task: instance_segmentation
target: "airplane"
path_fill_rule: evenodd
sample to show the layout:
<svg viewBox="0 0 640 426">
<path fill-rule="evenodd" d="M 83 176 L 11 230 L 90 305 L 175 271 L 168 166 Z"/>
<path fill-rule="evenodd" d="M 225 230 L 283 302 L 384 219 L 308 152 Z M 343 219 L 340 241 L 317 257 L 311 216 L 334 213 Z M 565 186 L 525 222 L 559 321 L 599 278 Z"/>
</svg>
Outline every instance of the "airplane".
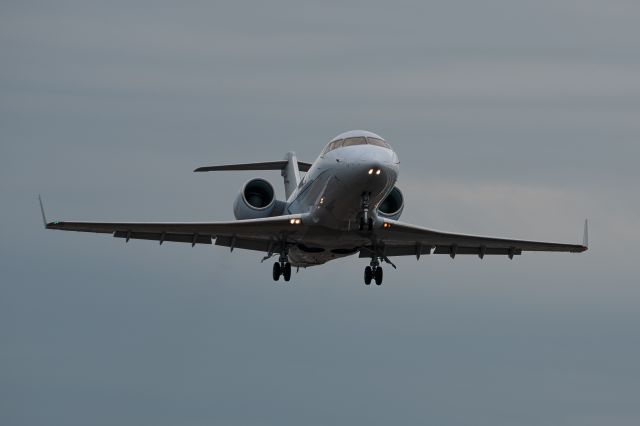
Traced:
<svg viewBox="0 0 640 426">
<path fill-rule="evenodd" d="M 444 254 L 454 258 L 458 255 L 475 255 L 482 259 L 487 255 L 503 255 L 511 259 L 525 251 L 536 251 L 581 253 L 588 249 L 588 223 L 584 223 L 583 244 L 567 244 L 509 239 L 443 232 L 398 221 L 404 209 L 404 195 L 396 185 L 400 162 L 397 154 L 385 139 L 370 131 L 356 130 L 343 133 L 331 139 L 313 163 L 300 162 L 292 151 L 281 161 L 221 165 L 196 168 L 195 172 L 280 170 L 284 181 L 286 200 L 278 200 L 273 186 L 264 178 L 253 178 L 243 185 L 233 204 L 235 221 L 215 222 L 107 222 L 47 221 L 41 199 L 40 204 L 42 218 L 46 229 L 111 234 L 128 242 L 132 239 L 155 240 L 161 245 L 165 242 L 215 245 L 265 253 L 263 261 L 278 256 L 272 268 L 272 279 L 290 281 L 292 267 L 301 268 L 320 265 L 345 256 L 356 255 L 371 261 L 364 271 L 364 283 L 381 285 L 383 281 L 382 262 L 397 268 L 390 258 L 397 256 L 415 256 L 417 260 L 423 255 Z"/>
</svg>

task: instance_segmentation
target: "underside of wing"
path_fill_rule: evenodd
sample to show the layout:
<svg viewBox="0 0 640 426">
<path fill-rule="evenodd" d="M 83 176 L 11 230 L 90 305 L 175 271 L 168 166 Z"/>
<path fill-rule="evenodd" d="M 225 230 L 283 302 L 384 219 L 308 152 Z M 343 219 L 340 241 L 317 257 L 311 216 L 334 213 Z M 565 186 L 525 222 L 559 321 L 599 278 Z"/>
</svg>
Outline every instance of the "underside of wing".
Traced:
<svg viewBox="0 0 640 426">
<path fill-rule="evenodd" d="M 585 238 L 582 245 L 500 238 L 444 232 L 388 220 L 378 234 L 379 247 L 372 247 L 361 250 L 360 257 L 370 257 L 373 249 L 385 256 L 394 256 L 415 255 L 418 259 L 421 255 L 430 254 L 447 254 L 453 257 L 457 255 L 477 255 L 482 258 L 486 255 L 505 255 L 512 257 L 526 251 L 566 252 L 579 253 L 588 250 L 586 238 L 587 230 L 585 221 Z"/>
<path fill-rule="evenodd" d="M 215 239 L 215 244 L 229 247 L 263 251 L 273 251 L 278 244 L 297 241 L 302 235 L 303 225 L 298 215 L 289 215 L 270 218 L 221 222 L 96 222 L 54 221 L 46 224 L 46 229 L 112 234 L 115 238 L 153 240 L 162 243 L 166 241 L 196 244 L 211 244 Z"/>
</svg>

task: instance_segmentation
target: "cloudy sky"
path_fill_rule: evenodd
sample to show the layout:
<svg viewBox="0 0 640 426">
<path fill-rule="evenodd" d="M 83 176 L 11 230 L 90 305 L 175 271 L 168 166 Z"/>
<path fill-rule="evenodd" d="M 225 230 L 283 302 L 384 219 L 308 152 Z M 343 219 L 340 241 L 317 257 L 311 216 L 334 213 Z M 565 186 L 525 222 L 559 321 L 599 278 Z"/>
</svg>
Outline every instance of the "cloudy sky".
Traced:
<svg viewBox="0 0 640 426">
<path fill-rule="evenodd" d="M 0 417 L 2 425 L 211 425 L 437 424 L 442 425 L 636 425 L 640 423 L 640 286 L 637 251 L 640 234 L 640 4 L 630 0 L 320 2 L 6 1 L 0 4 Z M 433 256 L 397 260 L 399 271 L 387 270 L 383 287 L 364 287 L 361 276 L 367 261 L 351 258 L 296 273 L 289 284 L 271 282 L 269 264 L 259 264 L 260 254 L 186 245 L 117 240 L 106 236 L 43 231 L 36 196 L 41 192 L 50 218 L 110 220 L 220 220 L 232 218 L 231 204 L 241 185 L 256 173 L 193 174 L 194 167 L 228 162 L 277 160 L 293 149 L 303 161 L 313 161 L 330 137 L 349 129 L 369 129 L 392 142 L 402 160 L 399 185 L 407 198 L 403 220 L 445 230 L 578 243 L 584 217 L 591 219 L 591 249 L 586 254 L 526 254 L 516 259 Z M 279 173 L 266 171 L 264 175 L 283 193 Z"/>
</svg>

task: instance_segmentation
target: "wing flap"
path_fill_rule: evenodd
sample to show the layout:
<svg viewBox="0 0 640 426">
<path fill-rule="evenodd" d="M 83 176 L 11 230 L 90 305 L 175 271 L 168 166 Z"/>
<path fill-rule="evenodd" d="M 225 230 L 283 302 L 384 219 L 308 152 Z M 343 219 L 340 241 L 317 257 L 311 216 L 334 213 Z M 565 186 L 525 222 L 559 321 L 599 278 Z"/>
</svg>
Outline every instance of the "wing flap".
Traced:
<svg viewBox="0 0 640 426">
<path fill-rule="evenodd" d="M 236 238 L 225 236 L 221 236 L 216 239 L 215 245 L 233 248 L 238 248 L 242 249 L 258 251 L 263 252 L 268 252 L 272 245 L 272 240 L 267 238 L 260 239 L 254 238 Z"/>
<path fill-rule="evenodd" d="M 437 246 L 433 252 L 433 254 L 476 255 L 482 255 L 480 254 L 489 255 L 521 255 L 522 251 L 521 249 L 512 248 L 478 247 L 460 247 L 453 245 L 448 246 Z"/>
<path fill-rule="evenodd" d="M 433 254 L 462 255 L 502 255 L 506 256 L 511 255 L 521 255 L 523 250 L 511 248 L 496 248 L 468 247 L 448 246 L 442 245 L 433 247 L 428 245 L 386 245 L 377 252 L 389 257 L 400 256 L 416 256 Z M 371 257 L 371 248 L 360 251 L 359 257 L 364 258 Z"/>
<path fill-rule="evenodd" d="M 383 255 L 392 257 L 395 256 L 404 256 L 413 255 L 417 256 L 422 255 L 427 255 L 431 254 L 432 246 L 418 244 L 406 245 L 393 245 L 385 244 L 381 250 Z M 371 257 L 372 252 L 372 248 L 370 247 L 366 250 L 361 250 L 359 256 L 361 258 L 366 258 Z"/>
<path fill-rule="evenodd" d="M 167 241 L 172 242 L 179 242 L 195 244 L 205 244 L 212 245 L 212 239 L 210 235 L 186 234 L 164 233 L 138 232 L 116 231 L 112 234 L 116 238 L 150 240 L 163 242 Z"/>
</svg>

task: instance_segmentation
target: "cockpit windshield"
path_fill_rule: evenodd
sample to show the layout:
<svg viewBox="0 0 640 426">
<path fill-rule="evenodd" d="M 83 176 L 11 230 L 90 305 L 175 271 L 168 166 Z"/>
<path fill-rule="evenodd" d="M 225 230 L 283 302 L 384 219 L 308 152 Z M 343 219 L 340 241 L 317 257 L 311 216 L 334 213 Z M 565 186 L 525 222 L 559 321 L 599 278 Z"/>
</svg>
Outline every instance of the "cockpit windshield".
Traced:
<svg viewBox="0 0 640 426">
<path fill-rule="evenodd" d="M 350 137 L 352 138 L 347 138 L 342 141 L 341 147 L 344 147 L 358 145 L 365 145 L 366 143 L 366 138 L 364 137 Z"/>
<path fill-rule="evenodd" d="M 392 147 L 384 140 L 378 138 L 370 137 L 359 136 L 357 137 L 352 137 L 333 141 L 328 144 L 322 153 L 323 155 L 333 150 L 338 148 L 359 145 L 367 145 L 365 144 L 373 145 L 389 149 Z"/>
<path fill-rule="evenodd" d="M 390 146 L 383 140 L 377 138 L 369 137 L 367 139 L 369 144 L 387 148 L 391 149 L 390 148 Z"/>
</svg>

